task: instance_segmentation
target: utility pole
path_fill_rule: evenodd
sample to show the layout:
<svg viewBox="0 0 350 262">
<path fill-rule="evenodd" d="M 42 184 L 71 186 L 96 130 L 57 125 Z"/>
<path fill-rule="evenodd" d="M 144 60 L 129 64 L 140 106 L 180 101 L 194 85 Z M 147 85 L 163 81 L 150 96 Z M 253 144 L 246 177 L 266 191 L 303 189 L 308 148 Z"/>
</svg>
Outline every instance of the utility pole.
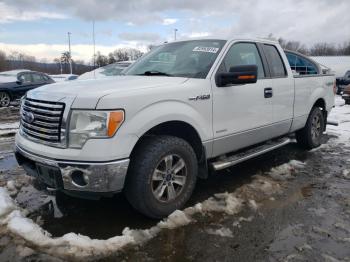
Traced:
<svg viewBox="0 0 350 262">
<path fill-rule="evenodd" d="M 70 40 L 71 32 L 68 32 L 68 37 L 69 51 L 69 57 L 70 55 L 69 59 L 70 69 L 70 74 L 72 74 L 72 62 L 71 47 L 71 42 Z"/>
<path fill-rule="evenodd" d="M 176 41 L 176 38 L 178 29 L 175 28 L 174 31 L 174 41 Z"/>
<path fill-rule="evenodd" d="M 95 43 L 95 20 L 93 20 L 92 29 L 93 45 L 93 67 L 95 70 L 96 58 Z"/>
</svg>

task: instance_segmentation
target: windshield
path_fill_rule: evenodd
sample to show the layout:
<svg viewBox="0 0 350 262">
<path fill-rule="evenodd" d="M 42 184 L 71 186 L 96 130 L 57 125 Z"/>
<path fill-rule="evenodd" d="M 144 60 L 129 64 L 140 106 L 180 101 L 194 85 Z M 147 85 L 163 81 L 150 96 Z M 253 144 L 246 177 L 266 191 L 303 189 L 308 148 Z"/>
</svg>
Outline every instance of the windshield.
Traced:
<svg viewBox="0 0 350 262">
<path fill-rule="evenodd" d="M 133 66 L 132 66 L 123 72 L 127 75 L 159 75 L 194 78 L 205 78 L 222 48 L 226 42 L 225 40 L 193 40 L 189 41 L 182 41 L 163 45 L 156 48 L 136 62 Z"/>
<path fill-rule="evenodd" d="M 123 65 L 113 64 L 111 64 L 101 68 L 104 69 L 99 73 L 107 76 L 111 76 L 118 75 L 127 67 Z"/>
</svg>

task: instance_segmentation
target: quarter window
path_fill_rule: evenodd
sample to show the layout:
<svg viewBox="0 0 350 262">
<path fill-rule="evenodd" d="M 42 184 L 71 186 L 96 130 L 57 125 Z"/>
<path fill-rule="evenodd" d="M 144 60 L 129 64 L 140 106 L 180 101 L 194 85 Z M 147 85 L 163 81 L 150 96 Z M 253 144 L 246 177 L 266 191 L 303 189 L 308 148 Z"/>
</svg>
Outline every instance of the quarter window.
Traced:
<svg viewBox="0 0 350 262">
<path fill-rule="evenodd" d="M 219 71 L 224 72 L 229 72 L 230 68 L 235 66 L 248 65 L 257 65 L 258 69 L 258 78 L 264 78 L 265 76 L 264 68 L 262 62 L 260 55 L 256 46 L 254 43 L 238 43 L 233 45 L 227 53 L 220 67 Z"/>
<path fill-rule="evenodd" d="M 319 71 L 316 65 L 307 59 L 303 57 L 293 53 L 290 53 L 286 52 L 286 55 L 291 68 L 293 70 L 300 75 L 309 75 L 316 74 L 320 73 L 317 71 Z"/>
<path fill-rule="evenodd" d="M 273 78 L 280 77 L 284 77 L 287 75 L 286 72 L 282 59 L 276 47 L 272 45 L 264 45 L 264 50 L 267 60 L 270 70 L 271 77 L 275 77 Z"/>
</svg>

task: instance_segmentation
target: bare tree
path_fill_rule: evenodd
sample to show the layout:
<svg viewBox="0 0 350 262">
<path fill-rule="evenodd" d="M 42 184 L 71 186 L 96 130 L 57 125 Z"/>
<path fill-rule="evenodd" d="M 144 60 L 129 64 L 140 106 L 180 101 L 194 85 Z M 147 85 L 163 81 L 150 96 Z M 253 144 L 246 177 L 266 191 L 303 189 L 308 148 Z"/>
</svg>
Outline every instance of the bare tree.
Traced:
<svg viewBox="0 0 350 262">
<path fill-rule="evenodd" d="M 279 38 L 278 41 L 283 49 L 292 51 L 296 51 L 303 54 L 308 54 L 308 50 L 306 46 L 297 41 L 288 41 L 282 38 Z"/>
<path fill-rule="evenodd" d="M 310 48 L 310 55 L 315 56 L 332 56 L 339 55 L 339 53 L 334 45 L 326 43 L 317 43 Z"/>
<path fill-rule="evenodd" d="M 95 64 L 96 62 L 97 67 L 99 67 L 104 66 L 108 64 L 108 57 L 107 57 L 104 55 L 103 55 L 98 51 L 96 55 Z"/>
</svg>

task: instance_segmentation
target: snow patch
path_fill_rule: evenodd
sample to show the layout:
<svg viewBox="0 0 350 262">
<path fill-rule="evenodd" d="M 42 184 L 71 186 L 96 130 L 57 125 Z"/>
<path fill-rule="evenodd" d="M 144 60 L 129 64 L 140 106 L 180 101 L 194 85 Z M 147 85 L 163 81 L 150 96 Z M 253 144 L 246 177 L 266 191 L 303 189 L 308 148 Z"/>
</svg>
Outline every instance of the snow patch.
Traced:
<svg viewBox="0 0 350 262">
<path fill-rule="evenodd" d="M 215 230 L 211 229 L 209 229 L 208 228 L 207 233 L 213 235 L 217 235 L 223 237 L 233 238 L 233 234 L 232 232 L 229 228 L 223 227 Z"/>
<path fill-rule="evenodd" d="M 4 136 L 13 135 L 16 133 L 19 127 L 19 122 L 15 122 L 13 123 L 1 123 L 0 126 L 0 136 Z"/>
<path fill-rule="evenodd" d="M 344 178 L 349 179 L 350 179 L 350 171 L 348 170 L 343 170 L 342 173 Z"/>
<path fill-rule="evenodd" d="M 288 163 L 286 163 L 276 167 L 272 168 L 269 174 L 272 178 L 279 181 L 283 181 L 292 179 L 296 169 L 301 168 L 302 168 L 306 165 L 303 162 L 295 160 L 292 160 Z"/>
<path fill-rule="evenodd" d="M 255 200 L 249 200 L 249 202 L 248 202 L 250 207 L 255 211 L 258 209 L 258 205 Z"/>
<path fill-rule="evenodd" d="M 336 107 L 333 108 L 329 115 L 328 119 L 334 122 L 334 121 L 339 123 L 339 125 L 338 126 L 334 126 L 328 125 L 327 127 L 328 133 L 337 136 L 337 138 L 332 140 L 337 144 L 342 143 L 349 143 L 350 141 L 350 125 L 349 118 L 350 110 L 350 106 L 344 105 L 344 101 L 340 96 L 336 96 L 335 101 Z"/>
<path fill-rule="evenodd" d="M 17 208 L 13 200 L 9 195 L 8 191 L 4 188 L 0 187 L 0 224 L 2 224 L 1 218 L 4 216 L 5 216 Z"/>
</svg>

